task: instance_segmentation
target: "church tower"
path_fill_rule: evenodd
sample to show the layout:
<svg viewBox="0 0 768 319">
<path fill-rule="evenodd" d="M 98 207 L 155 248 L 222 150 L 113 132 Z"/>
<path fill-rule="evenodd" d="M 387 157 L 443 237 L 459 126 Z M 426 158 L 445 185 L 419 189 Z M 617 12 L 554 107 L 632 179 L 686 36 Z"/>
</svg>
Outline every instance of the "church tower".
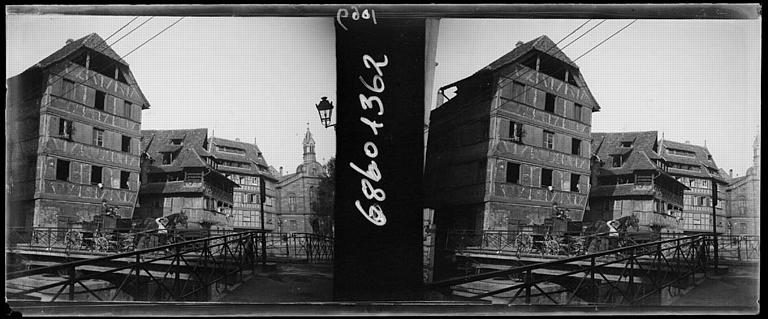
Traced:
<svg viewBox="0 0 768 319">
<path fill-rule="evenodd" d="M 315 142 L 308 127 L 303 141 L 303 147 L 304 151 L 303 158 L 303 163 L 306 165 L 311 163 L 316 162 L 315 146 Z"/>
<path fill-rule="evenodd" d="M 760 163 L 761 143 L 760 132 L 758 132 L 758 133 L 753 144 L 753 173 L 758 176 L 760 175 Z"/>
</svg>

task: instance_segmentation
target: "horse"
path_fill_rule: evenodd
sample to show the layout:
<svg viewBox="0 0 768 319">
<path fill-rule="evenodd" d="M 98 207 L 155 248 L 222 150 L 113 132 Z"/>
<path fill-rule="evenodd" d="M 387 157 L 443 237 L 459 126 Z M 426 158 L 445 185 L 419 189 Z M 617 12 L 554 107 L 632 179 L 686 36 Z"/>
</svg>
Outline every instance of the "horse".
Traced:
<svg viewBox="0 0 768 319">
<path fill-rule="evenodd" d="M 175 241 L 176 235 L 175 231 L 181 228 L 186 228 L 188 224 L 188 216 L 183 212 L 156 218 L 146 218 L 135 221 L 133 226 L 136 231 L 135 245 L 137 249 L 147 248 L 164 245 Z"/>
</svg>

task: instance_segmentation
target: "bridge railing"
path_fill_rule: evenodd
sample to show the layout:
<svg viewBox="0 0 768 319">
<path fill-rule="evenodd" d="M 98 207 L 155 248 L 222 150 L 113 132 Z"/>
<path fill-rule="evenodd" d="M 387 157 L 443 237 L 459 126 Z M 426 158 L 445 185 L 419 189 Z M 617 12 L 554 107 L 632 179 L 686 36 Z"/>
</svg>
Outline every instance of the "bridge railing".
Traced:
<svg viewBox="0 0 768 319">
<path fill-rule="evenodd" d="M 498 253 L 503 252 L 511 252 L 519 254 L 531 253 L 556 256 L 569 256 L 587 253 L 587 242 L 598 237 L 606 237 L 609 233 L 587 234 L 576 231 L 567 231 L 548 235 L 545 226 L 533 225 L 520 226 L 517 230 L 486 230 L 479 232 L 472 230 L 455 230 L 447 232 L 438 249 L 445 251 L 460 251 L 466 249 L 486 250 Z"/>
<path fill-rule="evenodd" d="M 718 254 L 719 260 L 728 261 L 759 261 L 760 257 L 760 236 L 754 235 L 732 235 L 718 234 Z M 664 233 L 662 235 L 662 239 L 667 239 L 683 237 L 687 235 L 682 234 Z M 711 241 L 712 247 L 709 249 L 713 249 L 714 245 L 714 241 Z M 712 235 L 709 233 L 701 233 L 703 234 Z"/>
<path fill-rule="evenodd" d="M 253 272 L 261 260 L 260 237 L 264 232 L 260 231 L 245 231 L 133 251 L 26 270 L 6 273 L 6 292 L 9 297 L 24 299 L 36 294 L 50 297 L 50 301 L 58 301 L 63 294 L 70 300 L 75 300 L 75 295 L 84 294 L 99 301 L 114 300 L 119 296 L 129 295 L 132 300 L 175 301 L 209 301 L 213 296 L 233 283 L 243 281 L 243 272 Z M 93 290 L 87 283 L 92 280 L 105 281 L 111 283 L 106 292 Z M 30 288 L 26 281 L 36 282 L 33 277 L 47 275 L 48 283 Z"/>
<path fill-rule="evenodd" d="M 269 257 L 277 257 L 305 261 L 309 263 L 331 263 L 333 260 L 333 251 L 334 243 L 332 237 L 309 233 L 269 233 L 267 236 L 267 252 Z"/>
<path fill-rule="evenodd" d="M 103 255 L 127 252 L 155 247 L 162 245 L 203 238 L 233 234 L 246 230 L 208 230 L 170 229 L 161 234 L 158 230 L 141 230 L 115 228 L 100 232 L 86 232 L 79 229 L 48 227 L 22 228 L 6 228 L 9 239 L 6 243 L 6 249 L 18 249 L 25 248 L 39 250 L 62 252 L 66 254 L 94 254 Z M 267 232 L 266 245 L 269 257 L 279 257 L 316 263 L 330 263 L 333 259 L 333 238 L 326 236 L 308 233 L 277 233 Z"/>
<path fill-rule="evenodd" d="M 706 235 L 695 235 L 631 246 L 596 253 L 518 267 L 503 267 L 499 270 L 487 270 L 478 274 L 451 278 L 427 284 L 427 289 L 474 299 L 482 299 L 511 304 L 590 305 L 618 305 L 657 304 L 662 291 L 677 291 L 695 282 L 697 273 L 704 273 L 711 265 L 711 238 Z M 482 271 L 483 265 L 478 265 L 478 270 Z"/>
</svg>

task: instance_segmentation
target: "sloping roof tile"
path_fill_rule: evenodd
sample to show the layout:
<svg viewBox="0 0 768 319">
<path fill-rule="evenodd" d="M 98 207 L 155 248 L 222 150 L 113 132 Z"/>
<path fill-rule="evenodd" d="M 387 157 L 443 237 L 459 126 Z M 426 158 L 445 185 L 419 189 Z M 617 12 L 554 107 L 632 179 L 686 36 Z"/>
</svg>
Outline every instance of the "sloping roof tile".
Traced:
<svg viewBox="0 0 768 319">
<path fill-rule="evenodd" d="M 210 139 L 210 153 L 218 159 L 241 162 L 252 164 L 256 164 L 247 169 L 243 168 L 229 167 L 220 166 L 220 170 L 247 174 L 262 175 L 274 178 L 268 169 L 268 165 L 263 155 L 257 145 L 255 144 L 214 137 Z M 219 150 L 216 146 L 222 146 L 244 150 L 245 154 L 233 153 Z"/>
<path fill-rule="evenodd" d="M 697 145 L 666 140 L 662 140 L 659 146 L 661 155 L 668 163 L 677 163 L 695 166 L 699 166 L 702 170 L 698 171 L 693 171 L 670 168 L 671 172 L 683 175 L 693 176 L 705 178 L 715 178 L 727 184 L 729 178 L 716 164 L 709 150 L 705 147 Z M 695 157 L 686 156 L 671 154 L 666 151 L 669 149 L 674 149 L 686 151 L 694 153 Z M 716 170 L 716 173 L 710 173 L 708 169 Z"/>
<path fill-rule="evenodd" d="M 578 66 L 565 55 L 547 35 L 543 35 L 533 40 L 522 44 L 491 63 L 482 70 L 494 71 L 518 59 L 531 50 L 536 50 L 547 53 L 547 54 L 556 58 L 573 67 L 578 69 Z"/>
<path fill-rule="evenodd" d="M 142 137 L 141 139 L 142 147 L 149 156 L 156 160 L 151 166 L 160 168 L 164 171 L 171 171 L 175 168 L 198 167 L 205 167 L 207 166 L 200 157 L 201 156 L 195 149 L 199 149 L 204 151 L 203 146 L 206 141 L 207 135 L 207 129 L 203 128 L 201 129 L 173 130 L 142 130 Z M 167 152 L 172 151 L 177 152 L 176 157 L 169 165 L 160 165 L 158 160 L 162 158 L 162 152 Z M 171 140 L 179 137 L 183 136 L 182 145 L 172 145 Z"/>
<path fill-rule="evenodd" d="M 653 147 L 656 143 L 657 131 L 648 131 L 646 132 L 595 133 L 592 133 L 592 147 L 595 155 L 607 164 L 601 168 L 601 174 L 612 175 L 616 175 L 629 174 L 638 170 L 659 170 L 656 166 L 650 159 L 660 157 L 653 151 Z M 626 157 L 621 167 L 611 167 L 611 155 L 622 155 Z M 621 146 L 621 142 L 630 140 L 634 142 L 631 148 Z"/>
<path fill-rule="evenodd" d="M 92 33 L 77 40 L 72 41 L 39 62 L 36 66 L 41 67 L 46 67 L 54 63 L 66 58 L 71 54 L 83 47 L 86 47 L 105 55 L 112 59 L 117 61 L 125 66 L 129 64 L 125 61 L 114 51 L 107 44 L 97 33 Z"/>
</svg>

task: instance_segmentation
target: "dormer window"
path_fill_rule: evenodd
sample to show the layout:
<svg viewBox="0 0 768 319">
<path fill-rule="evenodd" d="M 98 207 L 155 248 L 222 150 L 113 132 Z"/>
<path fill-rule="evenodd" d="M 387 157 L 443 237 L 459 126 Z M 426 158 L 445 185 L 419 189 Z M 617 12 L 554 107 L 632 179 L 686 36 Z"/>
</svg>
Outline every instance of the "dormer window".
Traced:
<svg viewBox="0 0 768 319">
<path fill-rule="evenodd" d="M 621 142 L 621 146 L 624 147 L 632 147 L 633 142 L 631 141 L 623 141 L 625 142 Z"/>
<path fill-rule="evenodd" d="M 612 158 L 612 167 L 621 167 L 623 163 L 623 157 L 620 155 L 613 155 Z"/>
<path fill-rule="evenodd" d="M 174 158 L 173 153 L 171 152 L 165 152 L 160 154 L 162 154 L 162 164 L 165 165 L 170 165 L 172 162 Z"/>
<path fill-rule="evenodd" d="M 171 139 L 171 144 L 174 145 L 181 145 L 182 143 L 182 139 Z"/>
</svg>

